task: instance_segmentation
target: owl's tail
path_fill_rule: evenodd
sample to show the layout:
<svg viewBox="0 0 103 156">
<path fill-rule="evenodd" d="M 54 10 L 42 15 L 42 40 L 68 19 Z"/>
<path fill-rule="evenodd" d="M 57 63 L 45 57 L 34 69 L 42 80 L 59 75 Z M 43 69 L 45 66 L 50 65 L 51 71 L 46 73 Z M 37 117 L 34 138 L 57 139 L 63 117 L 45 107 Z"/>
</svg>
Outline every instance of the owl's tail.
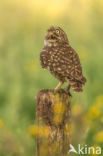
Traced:
<svg viewBox="0 0 103 156">
<path fill-rule="evenodd" d="M 75 92 L 82 92 L 83 91 L 82 87 L 85 83 L 86 81 L 87 80 L 83 77 L 81 81 L 73 80 L 69 80 L 69 83 L 72 88 Z"/>
</svg>

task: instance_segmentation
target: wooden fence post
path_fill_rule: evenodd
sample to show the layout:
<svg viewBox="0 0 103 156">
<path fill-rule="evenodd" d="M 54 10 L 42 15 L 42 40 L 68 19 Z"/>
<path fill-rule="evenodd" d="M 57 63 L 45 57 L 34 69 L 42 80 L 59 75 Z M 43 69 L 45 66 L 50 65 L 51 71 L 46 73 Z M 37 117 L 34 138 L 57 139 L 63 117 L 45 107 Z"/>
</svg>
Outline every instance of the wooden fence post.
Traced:
<svg viewBox="0 0 103 156">
<path fill-rule="evenodd" d="M 55 94 L 53 90 L 42 90 L 38 93 L 37 97 L 36 114 L 36 119 L 38 127 L 38 135 L 36 136 L 37 146 L 36 155 L 39 156 L 70 156 L 70 154 L 68 154 L 70 141 L 70 117 L 71 113 L 70 108 L 70 96 L 69 94 L 65 92 L 66 91 L 62 89 L 58 92 L 56 93 Z"/>
</svg>

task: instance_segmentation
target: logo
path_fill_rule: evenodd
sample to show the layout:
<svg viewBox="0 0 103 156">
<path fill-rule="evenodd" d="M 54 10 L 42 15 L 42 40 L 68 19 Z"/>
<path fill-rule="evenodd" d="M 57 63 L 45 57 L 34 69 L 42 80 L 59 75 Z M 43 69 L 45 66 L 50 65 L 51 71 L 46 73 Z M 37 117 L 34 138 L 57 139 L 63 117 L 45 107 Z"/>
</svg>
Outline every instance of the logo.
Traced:
<svg viewBox="0 0 103 156">
<path fill-rule="evenodd" d="M 68 152 L 69 153 L 74 152 L 72 153 L 79 154 L 89 154 L 87 155 L 91 154 L 95 154 L 98 155 L 102 153 L 101 148 L 102 147 L 96 146 L 95 147 L 93 146 L 89 147 L 86 145 L 83 146 L 79 144 L 78 145 L 77 149 L 75 149 L 75 147 L 71 144 L 70 143 L 70 148 Z"/>
</svg>

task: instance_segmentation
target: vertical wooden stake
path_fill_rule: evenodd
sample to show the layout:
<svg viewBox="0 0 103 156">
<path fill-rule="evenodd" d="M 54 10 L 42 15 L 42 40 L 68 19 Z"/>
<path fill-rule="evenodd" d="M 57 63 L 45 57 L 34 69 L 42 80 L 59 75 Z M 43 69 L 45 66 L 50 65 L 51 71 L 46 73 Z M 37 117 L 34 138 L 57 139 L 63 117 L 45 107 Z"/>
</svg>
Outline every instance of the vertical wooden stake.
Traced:
<svg viewBox="0 0 103 156">
<path fill-rule="evenodd" d="M 54 93 L 54 91 L 52 90 L 42 90 L 38 93 L 37 98 L 37 104 L 36 117 L 38 128 L 38 133 L 36 141 L 37 141 L 37 150 L 36 152 L 37 156 L 69 156 L 68 151 L 69 151 L 70 137 L 70 99 L 70 95 L 66 93 L 62 88 L 58 93 Z"/>
</svg>

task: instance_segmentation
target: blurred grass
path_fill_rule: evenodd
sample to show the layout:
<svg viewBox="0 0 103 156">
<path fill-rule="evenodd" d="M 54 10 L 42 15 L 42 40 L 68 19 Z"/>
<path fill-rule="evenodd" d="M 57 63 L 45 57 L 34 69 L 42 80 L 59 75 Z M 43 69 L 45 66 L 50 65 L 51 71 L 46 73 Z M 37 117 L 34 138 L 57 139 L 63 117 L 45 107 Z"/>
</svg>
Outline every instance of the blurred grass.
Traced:
<svg viewBox="0 0 103 156">
<path fill-rule="evenodd" d="M 94 110 L 90 107 L 98 106 L 94 103 L 97 103 L 96 99 L 102 95 L 103 97 L 103 71 L 102 73 L 103 65 L 103 19 L 102 21 L 103 13 L 103 0 L 97 0 L 93 1 L 85 0 L 84 1 L 80 0 L 75 1 L 73 0 L 54 0 L 50 1 L 34 0 L 26 1 L 14 0 L 5 0 L 0 2 L 0 124 L 1 122 L 0 131 L 0 155 L 4 156 L 25 155 L 34 155 L 35 142 L 30 135 L 28 131 L 28 127 L 34 123 L 35 113 L 35 97 L 37 93 L 40 89 L 47 88 L 54 88 L 59 81 L 55 80 L 48 71 L 42 69 L 40 65 L 39 58 L 40 51 L 42 50 L 43 45 L 43 41 L 46 30 L 52 25 L 57 25 L 63 28 L 67 33 L 71 44 L 78 53 L 80 57 L 83 68 L 83 72 L 87 79 L 87 83 L 82 94 L 73 94 L 72 103 L 72 107 L 75 107 L 77 104 L 77 108 L 73 108 L 74 112 L 73 119 L 74 119 L 73 123 L 78 123 L 83 133 L 85 128 L 85 132 L 82 137 L 82 141 L 77 140 L 73 139 L 75 143 L 80 143 L 82 142 L 96 144 L 96 134 L 100 136 L 102 128 L 103 122 L 103 104 L 101 100 L 101 107 L 99 108 L 101 111 L 101 117 L 97 115 L 94 122 L 90 119 L 88 118 L 88 113 L 92 114 Z M 6 150 L 4 146 L 4 141 L 8 146 L 8 135 L 10 135 L 10 139 L 16 147 L 12 146 L 12 142 L 10 147 Z M 78 113 L 78 109 L 78 105 L 82 105 L 81 106 L 80 113 Z M 91 120 L 91 123 L 86 122 L 89 120 Z M 16 150 L 12 150 L 13 147 Z M 20 148 L 20 150 L 16 149 Z M 74 134 L 75 137 L 75 131 Z"/>
</svg>

